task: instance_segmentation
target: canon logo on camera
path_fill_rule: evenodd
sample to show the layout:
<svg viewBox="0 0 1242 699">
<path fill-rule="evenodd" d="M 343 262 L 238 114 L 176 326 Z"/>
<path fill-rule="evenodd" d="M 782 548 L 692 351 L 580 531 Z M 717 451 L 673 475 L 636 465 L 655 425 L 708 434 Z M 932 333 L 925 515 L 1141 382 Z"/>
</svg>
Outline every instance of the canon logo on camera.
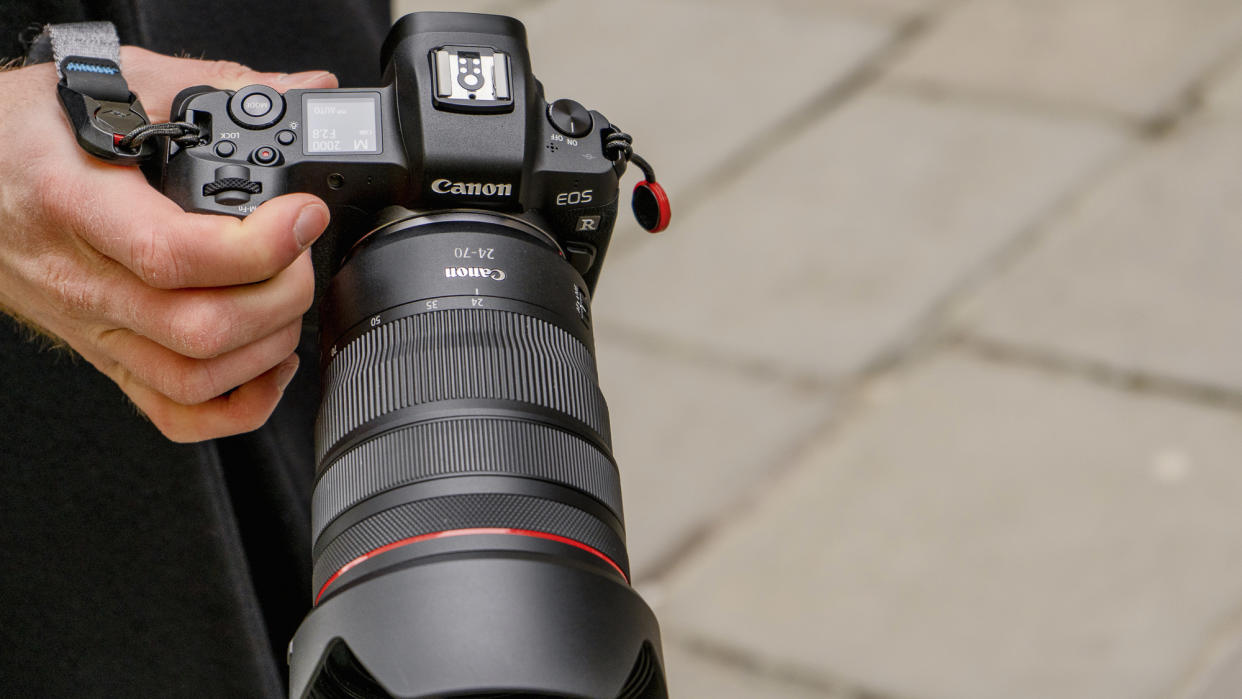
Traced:
<svg viewBox="0 0 1242 699">
<path fill-rule="evenodd" d="M 471 182 L 455 182 L 442 178 L 434 180 L 431 184 L 431 191 L 441 194 L 452 194 L 482 196 L 510 196 L 512 192 L 512 185 L 507 183 L 503 184 Z"/>
</svg>

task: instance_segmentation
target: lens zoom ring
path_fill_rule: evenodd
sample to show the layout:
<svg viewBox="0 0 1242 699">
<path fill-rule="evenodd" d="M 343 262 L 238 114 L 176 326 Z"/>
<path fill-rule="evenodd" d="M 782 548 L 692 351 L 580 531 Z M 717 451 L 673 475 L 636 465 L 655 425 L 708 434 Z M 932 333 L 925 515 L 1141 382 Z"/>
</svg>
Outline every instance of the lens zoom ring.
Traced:
<svg viewBox="0 0 1242 699">
<path fill-rule="evenodd" d="M 591 427 L 606 440 L 610 440 L 606 404 L 598 386 L 594 360 L 587 348 L 569 333 L 543 320 L 511 312 L 476 309 L 434 311 L 401 318 L 368 331 L 342 348 L 327 367 L 317 433 L 317 462 L 350 431 L 375 418 L 395 410 L 438 401 L 462 399 L 499 399 L 531 403 L 564 413 Z"/>
<path fill-rule="evenodd" d="M 436 532 L 479 527 L 497 527 L 532 530 L 562 536 L 589 546 L 604 554 L 629 575 L 628 560 L 623 540 L 607 525 L 590 514 L 571 506 L 537 497 L 490 493 L 438 497 L 415 501 L 383 511 L 359 522 L 343 532 L 316 554 L 313 572 L 313 592 L 317 593 L 328 579 L 349 562 L 381 547 L 407 538 Z"/>
<path fill-rule="evenodd" d="M 594 445 L 568 432 L 537 423 L 493 418 L 468 418 L 416 424 L 388 432 L 349 449 L 326 470 L 315 489 L 312 504 L 312 528 L 315 539 L 335 517 L 358 502 L 389 489 L 426 479 L 458 474 L 498 474 L 541 479 L 573 487 L 597 499 L 621 519 L 621 490 L 616 466 Z"/>
</svg>

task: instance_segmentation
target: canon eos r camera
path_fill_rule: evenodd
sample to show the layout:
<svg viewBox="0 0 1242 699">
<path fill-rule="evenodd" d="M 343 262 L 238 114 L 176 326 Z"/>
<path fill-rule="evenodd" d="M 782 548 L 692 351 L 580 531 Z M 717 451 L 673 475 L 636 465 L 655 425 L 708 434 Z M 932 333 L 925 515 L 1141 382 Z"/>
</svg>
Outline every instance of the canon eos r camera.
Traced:
<svg viewBox="0 0 1242 699">
<path fill-rule="evenodd" d="M 399 20 L 383 45 L 383 87 L 277 91 L 257 84 L 234 92 L 195 86 L 175 99 L 172 118 L 198 126 L 197 142 L 166 145 L 157 169 L 160 188 L 187 210 L 244 216 L 270 197 L 301 190 L 322 196 L 337 217 L 381 214 L 375 223 L 349 230 L 320 307 L 323 393 L 315 433 L 317 479 L 312 501 L 313 608 L 290 645 L 292 697 L 471 697 L 518 696 L 658 698 L 666 693 L 657 620 L 630 586 L 620 489 L 605 402 L 596 375 L 590 302 L 615 222 L 621 176 L 632 159 L 647 175 L 634 191 L 634 209 L 644 227 L 655 231 L 668 224 L 668 202 L 646 163 L 631 152 L 630 139 L 600 114 L 566 98 L 549 103 L 531 70 L 523 26 L 513 18 L 459 13 L 416 13 Z"/>
</svg>

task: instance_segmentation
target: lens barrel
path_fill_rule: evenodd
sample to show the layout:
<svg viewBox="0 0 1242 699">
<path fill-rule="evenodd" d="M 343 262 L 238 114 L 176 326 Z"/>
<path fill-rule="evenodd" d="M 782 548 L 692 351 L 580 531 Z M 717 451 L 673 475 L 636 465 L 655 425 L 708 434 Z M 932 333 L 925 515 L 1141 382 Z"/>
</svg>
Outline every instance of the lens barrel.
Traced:
<svg viewBox="0 0 1242 699">
<path fill-rule="evenodd" d="M 527 221 L 498 214 L 453 211 L 401 218 L 364 237 L 333 279 L 321 307 L 324 340 L 323 397 L 316 427 L 317 479 L 312 500 L 313 590 L 316 605 L 291 644 L 291 696 L 470 696 L 665 697 L 657 623 L 649 608 L 630 587 L 619 478 L 612 455 L 607 406 L 597 383 L 587 286 L 547 234 Z"/>
</svg>

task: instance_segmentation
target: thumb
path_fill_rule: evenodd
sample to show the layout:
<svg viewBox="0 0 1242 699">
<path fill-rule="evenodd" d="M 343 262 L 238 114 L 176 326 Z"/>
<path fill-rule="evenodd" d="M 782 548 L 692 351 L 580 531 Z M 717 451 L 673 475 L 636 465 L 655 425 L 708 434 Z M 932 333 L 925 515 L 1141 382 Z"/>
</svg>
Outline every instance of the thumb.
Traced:
<svg viewBox="0 0 1242 699">
<path fill-rule="evenodd" d="M 227 61 L 215 61 L 173 57 L 130 46 L 121 48 L 122 68 L 131 90 L 139 97 L 153 122 L 168 121 L 172 99 L 184 88 L 196 85 L 209 85 L 222 89 L 236 89 L 253 84 L 264 84 L 280 91 L 296 88 L 335 88 L 338 84 L 335 76 L 326 71 L 308 71 L 290 74 L 255 71 L 238 63 Z"/>
</svg>

